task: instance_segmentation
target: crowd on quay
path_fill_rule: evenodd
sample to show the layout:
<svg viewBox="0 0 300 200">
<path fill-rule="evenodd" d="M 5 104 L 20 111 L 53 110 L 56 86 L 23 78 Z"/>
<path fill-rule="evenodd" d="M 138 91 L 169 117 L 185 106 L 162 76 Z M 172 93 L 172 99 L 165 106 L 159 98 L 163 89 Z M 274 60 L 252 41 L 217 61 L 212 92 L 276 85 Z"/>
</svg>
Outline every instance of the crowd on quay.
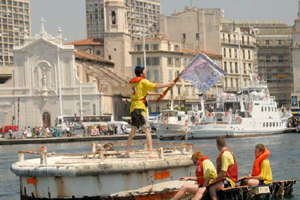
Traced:
<svg viewBox="0 0 300 200">
<path fill-rule="evenodd" d="M 67 126 L 64 128 L 56 126 L 50 127 L 36 127 L 38 126 L 33 127 L 33 128 L 29 126 L 22 129 L 18 131 L 15 131 L 9 130 L 7 134 L 8 138 L 12 139 L 13 138 L 21 138 L 42 137 L 71 137 L 74 135 L 90 136 L 93 135 L 107 135 L 124 134 L 128 133 L 128 129 L 123 123 L 120 127 L 114 124 L 108 125 L 89 125 L 91 126 L 77 125 L 73 124 L 72 126 Z M 5 134 L 4 131 L 1 135 L 2 138 L 5 138 Z"/>
</svg>

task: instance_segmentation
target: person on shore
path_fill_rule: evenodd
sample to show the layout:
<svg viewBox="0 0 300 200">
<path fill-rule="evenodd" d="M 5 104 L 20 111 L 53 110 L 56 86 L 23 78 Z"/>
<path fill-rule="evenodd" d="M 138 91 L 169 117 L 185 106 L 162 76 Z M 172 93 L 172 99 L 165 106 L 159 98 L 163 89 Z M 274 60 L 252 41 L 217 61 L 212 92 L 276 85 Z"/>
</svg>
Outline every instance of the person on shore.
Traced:
<svg viewBox="0 0 300 200">
<path fill-rule="evenodd" d="M 216 162 L 217 164 L 217 171 L 218 175 L 214 181 L 213 180 L 214 184 L 209 187 L 210 196 L 211 200 L 217 200 L 217 196 L 216 192 L 221 189 L 230 187 L 234 188 L 236 183 L 238 179 L 238 168 L 236 160 L 234 155 L 232 151 L 227 148 L 226 140 L 225 137 L 218 137 L 216 141 L 218 150 L 220 151 L 220 153 L 218 157 Z"/>
<path fill-rule="evenodd" d="M 270 163 L 268 159 L 270 153 L 266 147 L 262 144 L 256 144 L 254 152 L 255 156 L 255 160 L 253 166 L 252 174 L 246 175 L 244 180 L 242 180 L 241 185 L 256 186 L 260 185 L 269 184 L 272 182 L 272 175 Z"/>
<path fill-rule="evenodd" d="M 155 157 L 152 153 L 152 141 L 150 129 L 150 124 L 147 118 L 147 104 L 146 97 L 149 91 L 153 91 L 157 89 L 168 87 L 173 87 L 176 83 L 172 82 L 165 84 L 159 84 L 153 83 L 147 80 L 147 72 L 143 65 L 136 65 L 135 71 L 136 77 L 130 80 L 131 96 L 131 105 L 130 110 L 132 122 L 132 129 L 127 141 L 127 145 L 126 152 L 124 156 L 125 158 L 129 158 L 129 151 L 131 147 L 132 141 L 137 131 L 141 127 L 145 131 L 148 149 L 149 149 L 149 157 Z"/>
<path fill-rule="evenodd" d="M 206 186 L 213 180 L 216 178 L 216 172 L 215 168 L 213 164 L 209 159 L 209 157 L 204 157 L 203 153 L 200 151 L 198 151 L 193 154 L 191 158 L 193 162 L 197 167 L 196 168 L 196 177 L 183 177 L 179 180 L 186 181 L 195 181 L 198 183 L 196 184 L 186 184 L 182 185 L 182 186 L 178 192 L 174 197 L 173 200 L 178 200 L 185 196 L 186 192 L 190 193 L 191 194 L 195 194 L 195 195 L 192 200 L 200 200 L 206 190 Z"/>
</svg>

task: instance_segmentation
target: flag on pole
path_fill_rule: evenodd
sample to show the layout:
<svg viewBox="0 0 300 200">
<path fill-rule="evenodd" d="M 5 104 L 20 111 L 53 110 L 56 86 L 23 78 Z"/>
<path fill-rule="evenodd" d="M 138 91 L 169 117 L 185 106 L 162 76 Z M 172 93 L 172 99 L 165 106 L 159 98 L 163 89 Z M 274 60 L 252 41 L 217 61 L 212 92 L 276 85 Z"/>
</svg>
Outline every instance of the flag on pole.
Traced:
<svg viewBox="0 0 300 200">
<path fill-rule="evenodd" d="M 207 56 L 203 53 L 199 53 L 188 65 L 186 69 L 180 78 L 190 82 L 200 91 L 204 92 L 213 87 L 218 80 L 222 77 L 227 75 L 222 69 L 218 67 L 218 65 Z"/>
</svg>

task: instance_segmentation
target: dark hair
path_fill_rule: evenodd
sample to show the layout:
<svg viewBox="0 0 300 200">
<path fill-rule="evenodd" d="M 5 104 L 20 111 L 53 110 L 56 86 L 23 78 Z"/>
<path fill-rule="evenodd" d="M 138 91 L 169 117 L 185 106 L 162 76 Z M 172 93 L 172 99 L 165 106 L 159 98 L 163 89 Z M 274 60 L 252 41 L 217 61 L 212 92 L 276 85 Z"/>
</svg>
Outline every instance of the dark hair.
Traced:
<svg viewBox="0 0 300 200">
<path fill-rule="evenodd" d="M 258 149 L 260 153 L 261 152 L 265 150 L 265 146 L 262 144 L 257 144 L 255 147 L 255 149 Z"/>
<path fill-rule="evenodd" d="M 226 141 L 225 137 L 221 136 L 217 138 L 216 143 L 217 141 L 217 146 L 221 148 L 226 147 Z"/>
<path fill-rule="evenodd" d="M 143 72 L 143 71 L 145 68 L 145 67 L 141 65 L 137 65 L 135 68 L 135 75 L 139 77 Z"/>
</svg>

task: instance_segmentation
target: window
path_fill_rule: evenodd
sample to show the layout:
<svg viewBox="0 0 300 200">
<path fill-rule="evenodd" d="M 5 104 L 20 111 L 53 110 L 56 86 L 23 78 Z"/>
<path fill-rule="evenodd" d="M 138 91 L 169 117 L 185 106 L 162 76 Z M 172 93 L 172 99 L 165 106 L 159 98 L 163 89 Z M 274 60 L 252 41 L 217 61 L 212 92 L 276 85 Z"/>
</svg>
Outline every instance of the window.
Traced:
<svg viewBox="0 0 300 200">
<path fill-rule="evenodd" d="M 196 33 L 196 38 L 198 41 L 199 37 L 199 33 Z"/>
<path fill-rule="evenodd" d="M 250 44 L 249 35 L 247 38 L 247 44 L 249 45 Z"/>
<path fill-rule="evenodd" d="M 111 55 L 108 56 L 109 60 L 113 59 L 112 58 Z"/>
<path fill-rule="evenodd" d="M 282 43 L 282 41 L 280 40 L 278 40 L 278 45 L 281 45 Z"/>
<path fill-rule="evenodd" d="M 283 62 L 283 58 L 284 60 L 283 56 L 284 55 L 278 55 L 278 62 Z"/>
<path fill-rule="evenodd" d="M 180 91 L 181 93 L 180 88 L 179 86 L 177 87 L 178 95 L 180 95 Z"/>
<path fill-rule="evenodd" d="M 151 66 L 152 65 L 159 65 L 160 61 L 159 57 L 147 57 L 146 60 L 146 64 Z"/>
<path fill-rule="evenodd" d="M 227 62 L 224 62 L 224 70 L 227 74 Z"/>
<path fill-rule="evenodd" d="M 269 40 L 266 40 L 266 45 L 269 45 Z"/>
<path fill-rule="evenodd" d="M 229 58 L 231 58 L 232 54 L 231 53 L 231 49 L 229 49 Z"/>
<path fill-rule="evenodd" d="M 176 67 L 180 67 L 181 65 L 180 58 L 176 58 L 175 61 L 175 65 Z"/>
<path fill-rule="evenodd" d="M 141 65 L 142 63 L 141 62 L 141 58 L 138 57 L 137 60 L 137 65 Z"/>
<path fill-rule="evenodd" d="M 265 111 L 264 110 L 262 106 L 261 108 L 261 112 Z"/>
<path fill-rule="evenodd" d="M 151 79 L 151 74 L 149 70 L 147 70 L 146 74 L 147 72 L 147 77 L 150 81 Z"/>
<path fill-rule="evenodd" d="M 230 62 L 230 73 L 233 73 L 232 62 Z"/>
<path fill-rule="evenodd" d="M 243 59 L 245 59 L 245 50 L 241 51 L 243 52 Z"/>
<path fill-rule="evenodd" d="M 154 71 L 154 81 L 157 82 L 159 81 L 158 74 L 158 70 L 154 70 L 153 73 Z"/>
<path fill-rule="evenodd" d="M 223 42 L 225 42 L 225 34 L 223 32 Z"/>
<path fill-rule="evenodd" d="M 252 66 L 250 62 L 248 65 L 248 71 L 251 72 L 252 72 Z"/>
<path fill-rule="evenodd" d="M 230 78 L 230 86 L 232 89 L 233 85 L 233 78 Z"/>
<path fill-rule="evenodd" d="M 116 23 L 116 15 L 115 11 L 112 11 L 111 16 L 112 21 L 112 25 L 115 25 Z"/>
<path fill-rule="evenodd" d="M 172 66 L 173 62 L 172 64 L 172 58 L 168 58 L 168 66 Z"/>
<path fill-rule="evenodd" d="M 249 49 L 248 52 L 248 59 L 251 59 L 251 53 Z"/>
<path fill-rule="evenodd" d="M 266 127 L 268 127 L 268 122 L 266 122 Z"/>
<path fill-rule="evenodd" d="M 226 57 L 226 48 L 224 48 L 223 51 L 223 56 Z"/>
<path fill-rule="evenodd" d="M 147 50 L 148 52 L 149 48 L 149 44 L 145 44 L 145 50 Z"/>
<path fill-rule="evenodd" d="M 234 49 L 234 57 L 237 58 L 237 49 Z"/>
<path fill-rule="evenodd" d="M 228 36 L 228 42 L 231 43 L 231 38 L 229 33 Z"/>
<path fill-rule="evenodd" d="M 263 127 L 265 127 L 265 122 L 263 122 Z"/>
<path fill-rule="evenodd" d="M 270 55 L 266 55 L 266 62 L 270 62 L 271 60 L 271 56 Z"/>
<path fill-rule="evenodd" d="M 235 62 L 235 73 L 238 73 L 238 64 L 239 63 Z"/>
<path fill-rule="evenodd" d="M 171 75 L 173 75 L 173 71 L 171 70 L 169 70 L 169 81 L 172 81 L 173 80 L 173 76 Z"/>
<path fill-rule="evenodd" d="M 236 88 L 239 88 L 239 82 L 237 77 L 236 80 Z"/>
<path fill-rule="evenodd" d="M 187 39 L 186 38 L 186 33 L 183 33 L 182 36 L 183 40 Z"/>
<path fill-rule="evenodd" d="M 244 36 L 242 36 L 242 44 L 244 44 Z"/>
<path fill-rule="evenodd" d="M 99 50 L 97 50 L 96 54 L 99 55 L 101 55 L 101 51 Z"/>
<path fill-rule="evenodd" d="M 136 51 L 141 51 L 142 49 L 142 45 L 136 45 Z"/>
<path fill-rule="evenodd" d="M 175 77 L 178 77 L 180 73 L 181 72 L 177 71 L 175 73 Z"/>
<path fill-rule="evenodd" d="M 153 50 L 158 50 L 158 44 L 153 44 Z"/>
<path fill-rule="evenodd" d="M 225 88 L 228 88 L 228 81 L 226 77 L 225 80 Z"/>
</svg>

